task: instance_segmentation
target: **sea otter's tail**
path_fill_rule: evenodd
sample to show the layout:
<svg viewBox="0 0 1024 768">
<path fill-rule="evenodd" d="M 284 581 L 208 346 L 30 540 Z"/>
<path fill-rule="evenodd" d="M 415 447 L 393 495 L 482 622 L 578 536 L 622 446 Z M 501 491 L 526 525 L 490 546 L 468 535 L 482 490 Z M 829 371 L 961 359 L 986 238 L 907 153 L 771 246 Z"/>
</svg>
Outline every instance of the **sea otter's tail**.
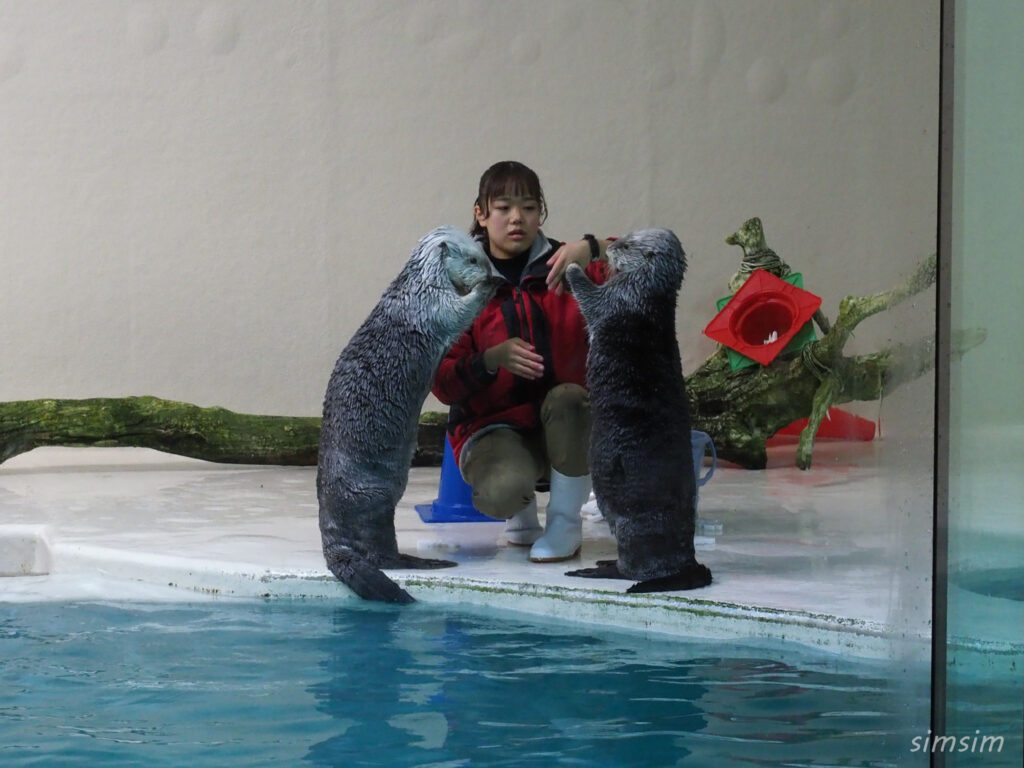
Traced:
<svg viewBox="0 0 1024 768">
<path fill-rule="evenodd" d="M 414 598 L 379 569 L 351 549 L 342 547 L 325 547 L 324 554 L 327 566 L 336 577 L 350 588 L 360 597 L 366 600 L 405 604 L 415 602 Z"/>
</svg>

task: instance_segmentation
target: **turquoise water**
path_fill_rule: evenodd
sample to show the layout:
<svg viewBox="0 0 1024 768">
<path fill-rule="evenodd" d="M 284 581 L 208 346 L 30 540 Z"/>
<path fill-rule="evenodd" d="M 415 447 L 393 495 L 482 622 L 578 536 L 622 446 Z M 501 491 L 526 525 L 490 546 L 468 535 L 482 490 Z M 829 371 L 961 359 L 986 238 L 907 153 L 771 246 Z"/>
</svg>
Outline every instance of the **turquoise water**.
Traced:
<svg viewBox="0 0 1024 768">
<path fill-rule="evenodd" d="M 220 601 L 194 604 L 0 604 L 0 766 L 24 766 L 458 766 L 902 766 L 927 764 L 922 755 L 911 753 L 911 739 L 927 729 L 927 670 L 884 663 L 857 663 L 795 649 L 691 643 L 561 627 L 502 614 L 460 613 L 418 604 L 401 608 L 353 607 L 303 601 L 247 602 Z"/>
</svg>

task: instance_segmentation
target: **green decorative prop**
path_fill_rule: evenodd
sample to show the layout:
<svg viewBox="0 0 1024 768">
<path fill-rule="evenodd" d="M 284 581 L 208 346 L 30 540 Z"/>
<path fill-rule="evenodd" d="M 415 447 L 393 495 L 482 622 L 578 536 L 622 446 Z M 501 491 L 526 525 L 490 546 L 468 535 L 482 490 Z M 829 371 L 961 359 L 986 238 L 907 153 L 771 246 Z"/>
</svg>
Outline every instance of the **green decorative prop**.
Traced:
<svg viewBox="0 0 1024 768">
<path fill-rule="evenodd" d="M 784 355 L 798 351 L 817 338 L 813 322 L 809 320 L 805 323 L 784 348 L 780 353 Z M 733 370 L 737 370 L 758 364 L 758 362 L 738 352 L 727 345 L 725 350 Z M 780 279 L 798 288 L 803 288 L 802 273 L 792 272 Z M 736 294 L 717 300 L 716 305 L 719 312 L 726 307 Z M 815 311 L 820 313 L 820 309 Z"/>
<path fill-rule="evenodd" d="M 755 270 L 762 269 L 781 279 L 785 279 L 793 273 L 789 265 L 773 250 L 766 243 L 761 220 L 755 216 L 745 221 L 741 228 L 725 239 L 726 244 L 739 246 L 744 251 L 739 270 L 729 279 L 729 290 L 733 295 L 738 291 Z M 813 319 L 824 334 L 829 331 L 829 322 L 820 309 L 814 313 Z"/>
<path fill-rule="evenodd" d="M 935 339 L 926 337 L 913 343 L 897 345 L 869 354 L 847 357 L 842 351 L 857 325 L 870 316 L 886 310 L 934 285 L 937 261 L 933 255 L 922 261 L 904 283 L 892 290 L 865 297 L 847 297 L 841 301 L 838 316 L 823 337 L 803 347 L 796 357 L 778 358 L 770 365 L 733 371 L 722 347 L 687 378 L 694 427 L 713 436 L 718 456 L 748 468 L 764 468 L 767 461 L 766 440 L 782 428 L 801 418 L 810 419 L 798 441 L 795 464 L 803 470 L 811 467 L 815 434 L 830 407 L 848 402 L 877 400 L 935 367 Z M 958 355 L 985 341 L 985 330 L 958 332 L 951 345 Z"/>
</svg>

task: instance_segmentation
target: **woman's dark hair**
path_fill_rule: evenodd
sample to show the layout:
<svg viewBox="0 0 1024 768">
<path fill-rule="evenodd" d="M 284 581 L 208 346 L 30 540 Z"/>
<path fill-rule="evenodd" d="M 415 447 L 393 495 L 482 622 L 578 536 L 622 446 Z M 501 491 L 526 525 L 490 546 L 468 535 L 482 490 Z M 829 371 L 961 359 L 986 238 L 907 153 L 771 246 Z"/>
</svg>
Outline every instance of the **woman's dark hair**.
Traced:
<svg viewBox="0 0 1024 768">
<path fill-rule="evenodd" d="M 547 208 L 539 178 L 533 170 L 518 161 L 501 161 L 493 165 L 484 172 L 480 179 L 477 198 L 475 204 L 487 215 L 490 201 L 496 198 L 505 196 L 514 197 L 528 197 L 536 200 L 540 208 L 541 224 L 547 218 Z M 474 219 L 470 234 L 474 237 L 483 237 L 487 231 Z"/>
</svg>

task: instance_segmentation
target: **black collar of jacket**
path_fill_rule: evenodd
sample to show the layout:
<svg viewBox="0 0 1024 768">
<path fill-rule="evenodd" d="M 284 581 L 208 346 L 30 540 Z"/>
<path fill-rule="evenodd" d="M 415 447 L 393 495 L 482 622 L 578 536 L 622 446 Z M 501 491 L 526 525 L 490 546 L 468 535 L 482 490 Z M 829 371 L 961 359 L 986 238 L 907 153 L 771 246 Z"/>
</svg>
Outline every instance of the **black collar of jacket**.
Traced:
<svg viewBox="0 0 1024 768">
<path fill-rule="evenodd" d="M 539 230 L 537 238 L 532 246 L 528 262 L 520 279 L 520 283 L 528 279 L 539 278 L 545 278 L 551 269 L 546 262 L 556 250 L 562 246 L 562 242 L 547 237 Z M 489 243 L 486 237 L 478 237 L 478 241 L 489 258 L 491 257 Z M 500 275 L 492 263 L 491 268 L 492 275 Z"/>
</svg>

